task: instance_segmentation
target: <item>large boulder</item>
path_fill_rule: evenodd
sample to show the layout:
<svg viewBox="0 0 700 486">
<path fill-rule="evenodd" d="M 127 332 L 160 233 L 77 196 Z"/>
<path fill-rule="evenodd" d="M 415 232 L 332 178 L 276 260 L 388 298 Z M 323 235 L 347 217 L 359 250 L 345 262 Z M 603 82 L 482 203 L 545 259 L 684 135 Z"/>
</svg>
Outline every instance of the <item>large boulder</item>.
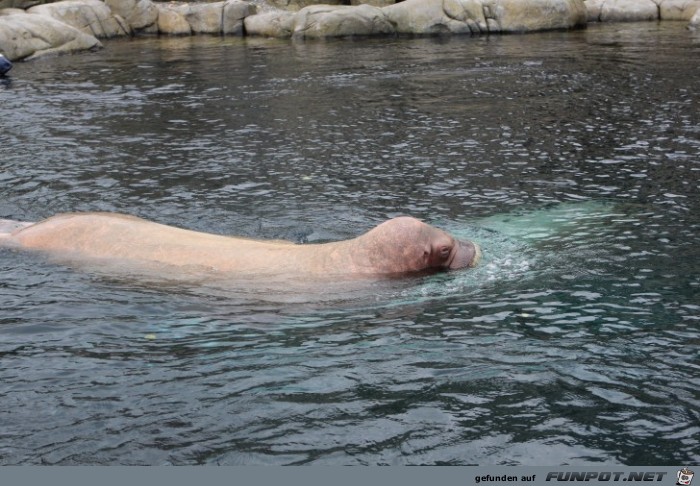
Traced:
<svg viewBox="0 0 700 486">
<path fill-rule="evenodd" d="M 120 16 L 115 16 L 109 7 L 100 0 L 64 0 L 58 2 L 34 6 L 28 9 L 28 13 L 48 16 L 65 23 L 97 38 L 107 38 L 130 35 L 131 29 Z"/>
<path fill-rule="evenodd" d="M 256 8 L 254 4 L 240 0 L 228 0 L 210 3 L 179 3 L 157 4 L 160 11 L 158 27 L 160 33 L 171 34 L 183 34 L 187 33 L 202 34 L 244 35 L 244 18 L 256 14 Z"/>
<path fill-rule="evenodd" d="M 379 7 L 383 7 L 395 4 L 397 0 L 350 0 L 350 5 L 359 5 L 366 4 L 372 6 Z"/>
<path fill-rule="evenodd" d="M 192 32 L 198 34 L 217 34 L 221 32 L 221 27 L 223 7 L 223 2 L 214 2 L 212 3 L 188 3 L 182 5 L 182 12 L 185 18 L 190 25 Z"/>
<path fill-rule="evenodd" d="M 342 5 L 344 4 L 343 0 L 267 0 L 267 3 L 276 8 L 292 11 L 298 11 L 306 7 L 316 5 Z"/>
<path fill-rule="evenodd" d="M 247 35 L 254 35 L 279 38 L 291 37 L 294 29 L 294 13 L 288 11 L 278 10 L 269 11 L 246 17 L 244 20 L 245 31 Z"/>
<path fill-rule="evenodd" d="M 696 31 L 700 31 L 700 8 L 693 16 L 690 21 L 689 25 L 689 29 Z"/>
<path fill-rule="evenodd" d="M 157 19 L 157 29 L 159 34 L 174 35 L 192 35 L 192 30 L 183 13 L 178 9 L 174 8 L 170 5 L 165 3 L 158 3 L 157 6 L 159 11 Z"/>
<path fill-rule="evenodd" d="M 424 35 L 453 33 L 457 34 L 466 33 L 485 33 L 489 31 L 483 5 L 480 0 L 407 0 L 402 2 L 382 9 L 399 34 L 407 34 Z"/>
<path fill-rule="evenodd" d="M 606 0 L 603 4 L 601 8 L 599 19 L 604 22 L 625 22 L 644 21 L 659 20 L 659 7 L 653 0 Z"/>
<path fill-rule="evenodd" d="M 561 29 L 569 29 L 586 25 L 587 20 L 586 9 L 582 0 L 483 0 L 484 8 L 487 13 L 487 21 L 490 27 L 490 32 L 500 32 L 513 33 Z M 492 28 L 497 25 L 497 29 Z"/>
<path fill-rule="evenodd" d="M 0 49 L 8 59 L 13 60 L 37 57 L 52 54 L 70 53 L 80 51 L 96 49 L 103 46 L 97 38 L 51 17 L 26 13 L 13 13 L 0 16 Z"/>
<path fill-rule="evenodd" d="M 661 20 L 669 20 L 686 21 L 690 20 L 697 11 L 700 10 L 700 0 L 656 0 L 659 4 L 659 12 Z"/>
<path fill-rule="evenodd" d="M 225 35 L 245 35 L 244 22 L 245 18 L 255 14 L 257 10 L 256 6 L 253 4 L 245 1 L 237 0 L 228 0 L 224 2 L 222 16 L 222 22 L 221 33 Z"/>
<path fill-rule="evenodd" d="M 688 21 L 700 8 L 700 0 L 585 0 L 589 21 L 606 21 L 615 22 L 661 20 L 669 20 Z"/>
<path fill-rule="evenodd" d="M 587 22 L 596 22 L 600 21 L 601 16 L 602 8 L 606 0 L 585 0 L 585 4 L 587 11 Z"/>
<path fill-rule="evenodd" d="M 294 17 L 293 36 L 301 38 L 315 38 L 382 35 L 395 33 L 394 26 L 390 23 L 382 9 L 367 5 L 353 6 L 337 6 L 320 5 L 302 8 Z"/>
<path fill-rule="evenodd" d="M 0 16 L 7 16 L 17 14 L 22 14 L 27 12 L 23 9 L 19 8 L 2 8 L 4 9 L 0 9 Z"/>
<path fill-rule="evenodd" d="M 556 29 L 568 29 L 586 24 L 586 9 L 582 0 L 407 0 L 382 9 L 395 27 L 398 33 L 413 34 L 523 32 Z"/>
<path fill-rule="evenodd" d="M 298 11 L 306 7 L 314 5 L 346 5 L 357 6 L 365 4 L 376 7 L 383 7 L 395 4 L 398 0 L 266 0 L 266 2 L 276 8 L 291 11 Z"/>
<path fill-rule="evenodd" d="M 155 33 L 159 11 L 155 4 L 150 0 L 105 0 L 106 5 L 116 14 L 122 17 L 133 30 L 137 32 Z"/>
</svg>

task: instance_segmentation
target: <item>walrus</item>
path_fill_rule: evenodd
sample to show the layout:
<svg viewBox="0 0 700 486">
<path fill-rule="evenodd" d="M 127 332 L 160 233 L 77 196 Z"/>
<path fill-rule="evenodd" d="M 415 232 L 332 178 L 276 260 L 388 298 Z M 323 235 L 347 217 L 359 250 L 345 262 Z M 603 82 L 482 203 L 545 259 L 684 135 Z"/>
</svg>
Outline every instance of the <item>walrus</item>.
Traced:
<svg viewBox="0 0 700 486">
<path fill-rule="evenodd" d="M 22 223 L 5 220 L 5 233 L 0 223 L 0 241 L 5 245 L 72 258 L 117 259 L 139 264 L 162 264 L 174 267 L 200 268 L 235 276 L 288 275 L 316 278 L 334 278 L 342 276 L 394 276 L 426 271 L 453 270 L 474 267 L 480 259 L 480 249 L 474 242 L 458 240 L 446 232 L 409 216 L 397 217 L 384 222 L 356 238 L 328 243 L 298 244 L 286 241 L 267 241 L 199 232 L 149 221 L 129 215 L 110 213 L 69 213 L 54 216 L 37 223 Z"/>
</svg>

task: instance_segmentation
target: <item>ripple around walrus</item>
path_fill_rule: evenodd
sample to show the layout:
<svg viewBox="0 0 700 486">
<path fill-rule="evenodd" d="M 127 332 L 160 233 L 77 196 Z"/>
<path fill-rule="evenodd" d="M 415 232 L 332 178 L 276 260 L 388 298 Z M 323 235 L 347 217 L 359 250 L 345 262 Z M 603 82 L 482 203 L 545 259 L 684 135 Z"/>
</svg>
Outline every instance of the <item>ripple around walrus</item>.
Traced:
<svg viewBox="0 0 700 486">
<path fill-rule="evenodd" d="M 0 217 L 32 221 L 63 211 L 117 211 L 204 231 L 312 243 L 353 237 L 389 217 L 407 213 L 482 244 L 484 260 L 475 270 L 376 282 L 369 287 L 278 293 L 167 281 L 151 282 L 87 272 L 14 250 L 0 249 L 0 396 L 4 411 L 0 453 L 1 464 L 688 464 L 700 461 L 697 425 L 700 412 L 697 371 L 700 208 L 697 183 L 700 123 L 697 95 L 698 44 L 682 23 L 593 25 L 584 31 L 483 38 L 357 40 L 303 43 L 224 38 L 111 40 L 101 52 L 18 64 L 0 86 Z"/>
</svg>

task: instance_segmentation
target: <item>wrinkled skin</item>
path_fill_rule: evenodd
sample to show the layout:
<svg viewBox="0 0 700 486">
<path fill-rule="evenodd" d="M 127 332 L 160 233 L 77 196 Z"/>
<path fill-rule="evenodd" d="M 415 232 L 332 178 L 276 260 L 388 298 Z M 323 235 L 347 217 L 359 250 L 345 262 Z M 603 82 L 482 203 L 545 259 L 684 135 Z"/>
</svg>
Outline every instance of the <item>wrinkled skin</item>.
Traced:
<svg viewBox="0 0 700 486">
<path fill-rule="evenodd" d="M 239 275 L 303 275 L 319 277 L 393 275 L 433 270 L 451 270 L 475 266 L 481 256 L 477 245 L 468 241 L 460 241 L 441 230 L 410 217 L 401 217 L 388 220 L 355 239 L 328 243 L 299 245 L 288 242 L 255 240 L 197 232 L 164 225 L 129 216 L 105 213 L 75 213 L 55 216 L 39 223 L 18 227 L 3 238 L 4 244 L 75 258 L 98 259 L 120 259 L 136 263 L 162 264 L 173 266 L 201 267 L 206 270 Z"/>
</svg>

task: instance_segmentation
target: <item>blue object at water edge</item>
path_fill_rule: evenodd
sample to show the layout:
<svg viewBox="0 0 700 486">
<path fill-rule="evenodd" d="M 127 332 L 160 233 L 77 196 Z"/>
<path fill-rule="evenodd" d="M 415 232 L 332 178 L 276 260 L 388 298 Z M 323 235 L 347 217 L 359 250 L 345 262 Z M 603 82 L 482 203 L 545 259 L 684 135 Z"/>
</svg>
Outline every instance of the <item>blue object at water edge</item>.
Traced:
<svg viewBox="0 0 700 486">
<path fill-rule="evenodd" d="M 13 66 L 11 62 L 5 57 L 1 54 L 0 55 L 0 76 L 4 75 L 11 70 Z"/>
</svg>

